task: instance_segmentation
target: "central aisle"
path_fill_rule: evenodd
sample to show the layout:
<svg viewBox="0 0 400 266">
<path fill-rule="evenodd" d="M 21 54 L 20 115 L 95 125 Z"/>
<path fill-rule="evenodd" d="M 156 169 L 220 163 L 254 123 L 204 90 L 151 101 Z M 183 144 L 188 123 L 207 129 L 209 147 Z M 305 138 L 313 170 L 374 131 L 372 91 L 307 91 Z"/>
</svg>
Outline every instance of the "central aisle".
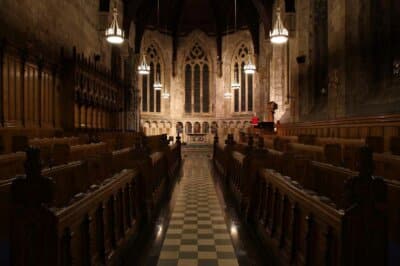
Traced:
<svg viewBox="0 0 400 266">
<path fill-rule="evenodd" d="M 176 203 L 162 248 L 157 266 L 177 265 L 182 266 L 237 266 L 238 264 L 232 243 L 216 193 L 211 174 L 209 159 L 205 153 L 188 152 L 184 163 L 182 180 L 180 185 L 181 189 L 178 193 Z"/>
</svg>

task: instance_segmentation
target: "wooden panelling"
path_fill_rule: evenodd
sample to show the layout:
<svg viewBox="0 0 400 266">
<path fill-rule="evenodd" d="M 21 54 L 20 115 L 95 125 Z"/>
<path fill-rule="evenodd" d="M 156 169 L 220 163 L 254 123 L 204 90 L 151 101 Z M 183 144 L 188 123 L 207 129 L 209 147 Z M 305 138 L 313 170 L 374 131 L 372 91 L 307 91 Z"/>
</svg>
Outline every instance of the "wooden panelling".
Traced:
<svg viewBox="0 0 400 266">
<path fill-rule="evenodd" d="M 294 136 L 304 134 L 310 134 L 314 129 L 317 137 L 350 138 L 365 138 L 369 136 L 384 137 L 384 150 L 385 152 L 389 151 L 391 137 L 396 136 L 400 136 L 400 115 L 387 115 L 385 116 L 353 117 L 325 121 L 309 122 L 290 124 L 282 124 L 278 126 L 278 135 L 283 136 Z M 321 129 L 330 129 L 328 130 L 318 130 Z"/>
</svg>

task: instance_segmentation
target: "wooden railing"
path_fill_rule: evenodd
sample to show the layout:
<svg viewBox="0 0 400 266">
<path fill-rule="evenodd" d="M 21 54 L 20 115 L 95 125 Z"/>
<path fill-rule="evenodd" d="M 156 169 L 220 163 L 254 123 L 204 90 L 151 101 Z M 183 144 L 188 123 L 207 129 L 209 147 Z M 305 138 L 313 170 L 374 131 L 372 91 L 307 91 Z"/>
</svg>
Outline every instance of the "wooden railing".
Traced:
<svg viewBox="0 0 400 266">
<path fill-rule="evenodd" d="M 39 150 L 31 148 L 27 151 L 26 175 L 12 180 L 11 192 L 7 191 L 13 200 L 11 221 L 11 244 L 13 265 L 112 265 L 120 249 L 138 229 L 141 223 L 148 222 L 156 217 L 163 197 L 169 194 L 179 171 L 181 159 L 181 146 L 179 136 L 176 144 L 170 146 L 163 140 L 165 136 L 159 136 L 161 143 L 167 144 L 159 151 L 151 152 L 143 136 L 134 148 L 128 148 L 110 153 L 89 156 L 85 161 L 79 161 L 43 170 L 41 168 Z"/>
<path fill-rule="evenodd" d="M 77 194 L 73 201 L 60 208 L 47 208 L 55 194 L 53 181 L 40 175 L 40 171 L 35 170 L 40 162 L 32 152 L 29 156 L 30 168 L 26 177 L 17 179 L 13 185 L 13 189 L 15 205 L 13 209 L 12 240 L 13 253 L 12 260 L 14 266 L 23 265 L 105 265 L 112 261 L 117 250 L 137 229 L 136 203 L 137 191 L 136 185 L 138 174 L 137 170 L 125 170 L 113 176 L 97 186 L 92 186 L 90 191 L 84 194 Z"/>
<path fill-rule="evenodd" d="M 277 150 L 284 152 L 289 152 L 301 155 L 313 160 L 347 168 L 356 171 L 358 163 L 356 155 L 358 149 L 366 145 L 374 151 L 373 157 L 375 168 L 374 175 L 382 176 L 387 179 L 400 180 L 400 156 L 395 153 L 381 152 L 383 138 L 377 137 L 368 137 L 365 139 L 348 139 L 326 138 L 321 138 L 313 136 L 308 136 L 304 135 L 297 137 L 263 135 L 262 137 L 267 148 Z M 311 144 L 303 144 L 306 139 L 311 140 L 312 138 Z M 392 140 L 396 143 L 396 139 Z"/>
<path fill-rule="evenodd" d="M 385 265 L 387 257 L 387 223 L 385 203 L 387 187 L 389 193 L 388 198 L 395 199 L 400 195 L 398 187 L 393 182 L 371 177 L 372 169 L 372 155 L 367 156 L 365 151 L 358 153 L 361 164 L 359 173 L 324 163 L 316 162 L 296 154 L 263 149 L 263 140 L 259 141 L 256 148 L 251 139 L 245 153 L 239 151 L 244 149 L 228 139 L 225 146 L 219 146 L 217 137 L 214 146 L 214 164 L 218 173 L 222 175 L 227 191 L 233 194 L 242 219 L 254 225 L 267 248 L 272 249 L 283 265 L 372 265 Z M 398 216 L 395 211 L 399 207 L 393 206 L 388 210 L 392 221 L 398 221 Z M 394 234 L 397 230 L 395 226 L 396 222 L 390 222 L 388 231 Z"/>
<path fill-rule="evenodd" d="M 400 115 L 383 115 L 381 116 L 355 117 L 344 118 L 333 120 L 310 122 L 306 122 L 290 124 L 282 124 L 278 126 L 278 135 L 283 136 L 298 136 L 302 134 L 315 135 L 318 137 L 335 138 L 359 139 L 371 136 L 383 137 L 384 141 L 384 151 L 386 152 L 390 150 L 391 146 L 390 142 L 393 137 L 399 137 L 400 121 Z"/>
</svg>

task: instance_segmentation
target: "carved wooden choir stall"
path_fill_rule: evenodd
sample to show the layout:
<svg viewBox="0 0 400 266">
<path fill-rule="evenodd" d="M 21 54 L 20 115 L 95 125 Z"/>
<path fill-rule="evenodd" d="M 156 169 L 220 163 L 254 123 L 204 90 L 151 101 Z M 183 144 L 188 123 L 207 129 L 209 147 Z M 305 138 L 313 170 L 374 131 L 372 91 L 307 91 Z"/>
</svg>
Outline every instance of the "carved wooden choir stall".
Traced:
<svg viewBox="0 0 400 266">
<path fill-rule="evenodd" d="M 277 150 L 281 145 L 275 141 L 273 146 L 265 145 L 263 137 L 259 137 L 256 145 L 252 135 L 247 136 L 248 143 L 236 143 L 230 134 L 224 145 L 220 144 L 217 135 L 214 142 L 213 161 L 218 174 L 228 194 L 232 195 L 242 219 L 256 230 L 267 250 L 271 250 L 279 261 L 277 265 L 384 265 L 387 260 L 387 242 L 392 241 L 399 243 L 398 219 L 399 204 L 387 205 L 387 200 L 398 199 L 400 194 L 400 187 L 397 181 L 373 176 L 374 156 L 370 148 L 360 147 L 354 150 L 354 156 L 356 169 L 350 170 L 335 165 L 341 150 L 336 146 L 319 149 L 312 147 L 307 154 L 302 146 L 286 147 L 290 144 L 286 141 L 284 151 Z M 339 153 L 334 156 L 329 155 L 332 147 L 332 153 Z"/>
</svg>

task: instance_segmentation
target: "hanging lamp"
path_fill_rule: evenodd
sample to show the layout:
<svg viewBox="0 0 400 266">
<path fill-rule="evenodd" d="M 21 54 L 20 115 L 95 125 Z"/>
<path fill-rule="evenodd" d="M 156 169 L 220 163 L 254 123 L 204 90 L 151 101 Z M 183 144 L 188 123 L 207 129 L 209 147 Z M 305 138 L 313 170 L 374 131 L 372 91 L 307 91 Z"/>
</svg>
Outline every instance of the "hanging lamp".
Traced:
<svg viewBox="0 0 400 266">
<path fill-rule="evenodd" d="M 225 92 L 224 93 L 224 99 L 230 99 L 234 96 L 233 95 L 229 87 L 228 88 L 224 87 Z"/>
<path fill-rule="evenodd" d="M 240 89 L 241 86 L 239 82 L 238 77 L 236 70 L 234 70 L 234 80 L 231 85 L 231 86 L 233 90 L 237 90 Z"/>
<path fill-rule="evenodd" d="M 161 91 L 163 87 L 163 86 L 160 79 L 160 76 L 157 72 L 156 79 L 156 80 L 153 86 L 155 91 Z"/>
<path fill-rule="evenodd" d="M 161 95 L 162 98 L 167 100 L 168 99 L 170 98 L 170 94 L 166 89 L 164 85 L 164 90 L 162 94 Z M 157 11 L 158 15 L 157 13 L 158 19 L 158 24 L 160 24 L 160 20 L 159 15 L 160 17 L 159 13 L 160 15 L 160 7 L 159 0 L 158 0 L 157 7 L 158 11 L 157 9 L 158 13 Z M 160 81 L 160 85 L 163 87 L 161 83 Z M 165 30 L 167 33 L 167 28 Z"/>
<path fill-rule="evenodd" d="M 138 67 L 138 73 L 141 75 L 149 75 L 150 73 L 150 67 L 147 63 L 146 60 L 146 55 L 144 54 L 142 58 L 142 62 L 141 63 Z"/>
<path fill-rule="evenodd" d="M 158 73 L 158 68 L 156 72 L 156 80 L 154 84 L 153 85 L 155 91 L 161 91 L 163 87 L 161 80 L 160 73 Z M 159 27 L 160 15 L 160 7 L 159 0 L 157 2 L 157 21 Z"/>
<path fill-rule="evenodd" d="M 170 93 L 169 93 L 166 91 L 165 90 L 162 94 L 162 98 L 165 99 L 169 99 L 170 97 Z"/>
<path fill-rule="evenodd" d="M 270 31 L 270 39 L 273 44 L 283 44 L 287 42 L 289 37 L 289 33 L 287 29 L 284 26 L 281 17 L 280 13 L 280 9 L 279 7 L 277 8 L 276 21 L 274 27 L 272 31 Z"/>
<path fill-rule="evenodd" d="M 254 65 L 251 59 L 251 55 L 249 53 L 248 57 L 248 61 L 246 65 L 244 66 L 244 70 L 245 74 L 251 74 L 249 75 L 255 74 L 256 70 L 256 68 L 255 63 Z"/>
<path fill-rule="evenodd" d="M 241 86 L 240 85 L 237 71 L 234 68 L 234 80 L 231 85 L 231 88 L 234 90 L 239 90 Z M 234 1 L 235 16 L 234 33 L 236 32 L 237 22 L 237 0 Z"/>
<path fill-rule="evenodd" d="M 233 96 L 231 92 L 225 92 L 224 94 L 224 98 L 227 99 L 231 99 L 232 97 Z"/>
<path fill-rule="evenodd" d="M 105 34 L 106 40 L 111 44 L 122 44 L 124 41 L 124 31 L 119 27 L 118 22 L 118 12 L 116 7 L 114 7 L 113 12 L 113 19 L 111 25 L 106 29 Z"/>
</svg>

